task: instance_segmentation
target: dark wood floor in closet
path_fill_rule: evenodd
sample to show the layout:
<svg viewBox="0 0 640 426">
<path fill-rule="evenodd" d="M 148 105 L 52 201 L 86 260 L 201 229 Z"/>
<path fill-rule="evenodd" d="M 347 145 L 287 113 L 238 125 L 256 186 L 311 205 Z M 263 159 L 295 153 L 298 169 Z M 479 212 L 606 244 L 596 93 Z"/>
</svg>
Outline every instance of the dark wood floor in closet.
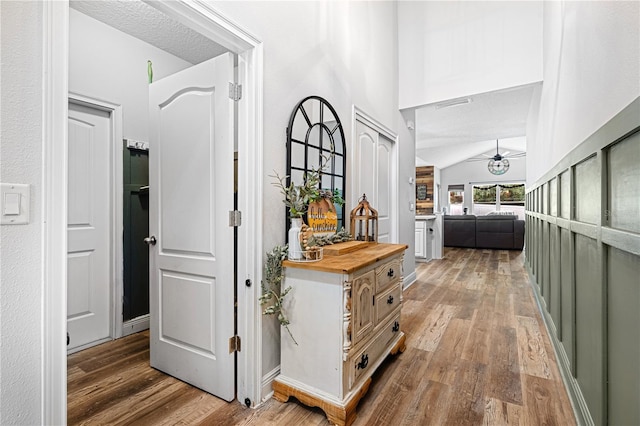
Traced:
<svg viewBox="0 0 640 426">
<path fill-rule="evenodd" d="M 575 425 L 573 411 L 562 383 L 551 344 L 537 307 L 523 264 L 523 253 L 516 251 L 446 249 L 444 259 L 417 265 L 418 280 L 404 294 L 402 328 L 407 336 L 407 349 L 403 354 L 388 359 L 376 373 L 368 393 L 359 404 L 356 425 Z M 294 401 L 283 404 L 271 399 L 257 409 L 249 409 L 238 403 L 227 403 L 149 367 L 148 332 L 143 332 L 68 356 L 68 424 L 213 425 L 327 425 L 328 421 L 320 410 L 306 407 Z"/>
</svg>

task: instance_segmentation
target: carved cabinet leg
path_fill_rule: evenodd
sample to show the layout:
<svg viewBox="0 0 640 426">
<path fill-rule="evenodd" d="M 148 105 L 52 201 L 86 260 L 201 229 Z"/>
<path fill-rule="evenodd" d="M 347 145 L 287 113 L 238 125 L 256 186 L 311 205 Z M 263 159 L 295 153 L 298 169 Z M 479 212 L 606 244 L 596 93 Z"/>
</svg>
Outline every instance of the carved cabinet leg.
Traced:
<svg viewBox="0 0 640 426">
<path fill-rule="evenodd" d="M 328 420 L 333 424 L 340 426 L 350 426 L 354 421 L 357 416 L 356 409 L 360 399 L 367 393 L 372 379 L 368 378 L 359 389 L 344 406 L 332 403 L 321 399 L 302 390 L 298 389 L 277 381 L 273 381 L 274 399 L 286 403 L 291 395 L 307 406 L 317 407 L 323 410 Z"/>
</svg>

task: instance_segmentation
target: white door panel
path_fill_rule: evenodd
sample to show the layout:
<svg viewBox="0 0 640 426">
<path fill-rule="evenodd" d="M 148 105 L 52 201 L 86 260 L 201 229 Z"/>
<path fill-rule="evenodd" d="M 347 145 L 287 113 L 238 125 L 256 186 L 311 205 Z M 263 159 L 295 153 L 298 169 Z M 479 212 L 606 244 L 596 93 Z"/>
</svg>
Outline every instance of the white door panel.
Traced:
<svg viewBox="0 0 640 426">
<path fill-rule="evenodd" d="M 359 176 L 356 181 L 358 185 L 355 195 L 357 199 L 355 200 L 353 205 L 355 206 L 364 193 L 373 207 L 376 208 L 372 201 L 375 195 L 375 187 L 376 179 L 374 167 L 368 167 L 365 165 L 375 165 L 376 149 L 378 141 L 378 135 L 368 131 L 370 129 L 358 122 L 358 134 L 357 163 L 360 167 L 353 171 Z"/>
<path fill-rule="evenodd" d="M 391 201 L 391 183 L 392 179 L 391 174 L 392 170 L 391 153 L 392 146 L 390 141 L 382 136 L 380 136 L 378 141 L 377 150 L 377 165 L 376 169 L 377 173 L 376 177 L 377 181 L 375 197 L 378 211 L 379 241 L 387 243 L 392 242 L 390 241 L 391 225 L 391 214 L 392 210 Z"/>
<path fill-rule="evenodd" d="M 150 294 L 151 362 L 152 366 L 228 401 L 234 399 L 234 354 L 229 352 L 229 339 L 234 335 L 234 247 L 233 229 L 228 222 L 228 212 L 233 210 L 233 163 L 234 159 L 233 128 L 233 101 L 228 98 L 228 83 L 233 80 L 233 56 L 225 54 L 150 84 L 150 233 L 156 237 L 158 243 L 150 248 Z"/>
<path fill-rule="evenodd" d="M 393 203 L 397 198 L 393 188 L 395 169 L 393 163 L 393 142 L 374 129 L 360 121 L 356 121 L 356 131 L 357 135 L 355 150 L 358 167 L 354 170 L 355 178 L 354 185 L 355 191 L 353 201 L 354 207 L 364 193 L 371 206 L 378 211 L 378 242 L 394 242 L 392 237 Z"/>
<path fill-rule="evenodd" d="M 86 106 L 70 103 L 68 125 L 68 219 L 67 236 L 68 240 L 67 275 L 67 330 L 69 334 L 69 350 L 110 337 L 110 297 L 112 276 L 110 270 L 110 177 L 111 121 L 109 113 Z"/>
</svg>

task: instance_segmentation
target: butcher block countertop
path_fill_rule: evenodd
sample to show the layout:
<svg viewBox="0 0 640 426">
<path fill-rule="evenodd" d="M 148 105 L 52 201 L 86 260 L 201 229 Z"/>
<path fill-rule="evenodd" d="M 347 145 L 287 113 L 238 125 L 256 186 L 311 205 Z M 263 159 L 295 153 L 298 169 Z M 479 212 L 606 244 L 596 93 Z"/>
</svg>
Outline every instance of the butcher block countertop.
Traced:
<svg viewBox="0 0 640 426">
<path fill-rule="evenodd" d="M 298 262 L 287 260 L 283 261 L 283 266 L 287 268 L 294 268 L 336 273 L 343 273 L 348 274 L 386 258 L 405 251 L 409 247 L 404 244 L 367 243 L 365 247 L 339 256 L 324 256 L 323 260 L 312 262 Z"/>
</svg>

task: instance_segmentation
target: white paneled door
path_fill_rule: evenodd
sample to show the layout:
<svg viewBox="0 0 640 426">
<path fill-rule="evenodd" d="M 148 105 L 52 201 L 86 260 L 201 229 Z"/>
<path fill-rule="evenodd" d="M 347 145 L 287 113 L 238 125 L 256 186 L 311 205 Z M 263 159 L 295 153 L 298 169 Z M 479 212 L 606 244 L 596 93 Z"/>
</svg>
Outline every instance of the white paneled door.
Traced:
<svg viewBox="0 0 640 426">
<path fill-rule="evenodd" d="M 110 179 L 111 126 L 110 113 L 82 105 L 69 103 L 68 124 L 68 214 L 67 235 L 68 239 L 67 274 L 67 330 L 69 338 L 68 350 L 91 345 L 110 337 L 110 316 L 111 298 L 110 243 L 111 239 L 110 222 L 111 209 L 110 196 L 111 192 Z"/>
<path fill-rule="evenodd" d="M 356 121 L 356 132 L 357 136 L 355 150 L 358 167 L 354 171 L 355 177 L 354 196 L 358 196 L 358 200 L 353 200 L 356 205 L 361 195 L 365 194 L 371 206 L 378 211 L 378 241 L 388 243 L 395 242 L 393 220 L 394 204 L 397 197 L 394 185 L 396 181 L 393 159 L 393 142 L 375 129 L 360 121 Z"/>
<path fill-rule="evenodd" d="M 234 170 L 234 103 L 229 96 L 229 83 L 233 81 L 233 56 L 225 54 L 152 83 L 149 90 L 150 104 L 150 271 L 151 366 L 228 401 L 234 399 L 235 387 L 234 354 L 230 351 L 229 342 L 234 333 L 234 232 L 229 223 L 229 212 L 233 210 Z"/>
</svg>

